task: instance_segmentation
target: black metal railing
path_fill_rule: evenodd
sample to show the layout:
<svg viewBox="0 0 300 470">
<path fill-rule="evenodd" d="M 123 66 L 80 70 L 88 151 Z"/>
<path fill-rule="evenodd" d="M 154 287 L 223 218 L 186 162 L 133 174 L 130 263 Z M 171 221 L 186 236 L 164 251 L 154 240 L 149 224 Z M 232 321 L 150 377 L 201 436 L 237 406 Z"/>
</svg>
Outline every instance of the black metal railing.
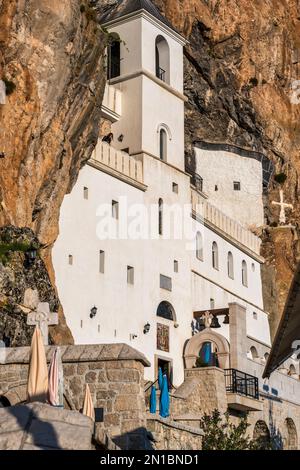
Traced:
<svg viewBox="0 0 300 470">
<path fill-rule="evenodd" d="M 157 77 L 164 82 L 166 81 L 166 71 L 160 67 L 158 67 L 157 70 Z"/>
<path fill-rule="evenodd" d="M 259 389 L 258 378 L 249 374 L 243 372 L 235 369 L 225 369 L 225 379 L 226 391 L 230 393 L 235 393 L 256 399 L 259 399 Z"/>
</svg>

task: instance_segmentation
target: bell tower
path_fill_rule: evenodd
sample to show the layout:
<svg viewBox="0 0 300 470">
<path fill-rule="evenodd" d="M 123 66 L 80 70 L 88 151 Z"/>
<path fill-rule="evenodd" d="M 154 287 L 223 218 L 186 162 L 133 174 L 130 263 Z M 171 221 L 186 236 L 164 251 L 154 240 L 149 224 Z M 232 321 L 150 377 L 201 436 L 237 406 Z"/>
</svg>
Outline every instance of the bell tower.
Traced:
<svg viewBox="0 0 300 470">
<path fill-rule="evenodd" d="M 143 153 L 165 161 L 179 169 L 184 170 L 184 107 L 185 97 L 183 93 L 183 47 L 187 42 L 160 13 L 150 0 L 126 0 L 121 2 L 101 19 L 102 26 L 112 35 L 117 36 L 121 39 L 113 42 L 108 51 L 108 76 L 109 84 L 116 86 L 122 91 L 122 115 L 119 121 L 113 124 L 112 129 L 114 136 L 113 144 L 116 148 L 129 151 L 130 155 L 137 155 Z"/>
</svg>

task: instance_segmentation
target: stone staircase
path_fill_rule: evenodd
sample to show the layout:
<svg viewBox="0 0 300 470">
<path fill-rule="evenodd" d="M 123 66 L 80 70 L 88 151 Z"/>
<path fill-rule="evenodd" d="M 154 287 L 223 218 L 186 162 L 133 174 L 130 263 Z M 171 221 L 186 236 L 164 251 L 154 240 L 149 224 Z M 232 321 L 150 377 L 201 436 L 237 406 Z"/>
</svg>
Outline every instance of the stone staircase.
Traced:
<svg viewBox="0 0 300 470">
<path fill-rule="evenodd" d="M 152 447 L 156 450 L 200 450 L 202 446 L 202 439 L 203 433 L 200 427 L 200 415 L 196 415 L 180 414 L 181 406 L 180 400 L 184 400 L 177 391 L 181 389 L 190 388 L 185 381 L 179 389 L 173 391 L 170 395 L 170 417 L 166 418 L 161 418 L 159 414 L 159 409 L 160 391 L 157 389 L 157 407 L 156 414 L 151 414 L 149 411 L 151 386 L 148 390 L 147 389 L 152 382 L 148 382 L 144 389 L 147 390 L 145 394 L 147 427 L 148 437 L 152 444 Z"/>
</svg>

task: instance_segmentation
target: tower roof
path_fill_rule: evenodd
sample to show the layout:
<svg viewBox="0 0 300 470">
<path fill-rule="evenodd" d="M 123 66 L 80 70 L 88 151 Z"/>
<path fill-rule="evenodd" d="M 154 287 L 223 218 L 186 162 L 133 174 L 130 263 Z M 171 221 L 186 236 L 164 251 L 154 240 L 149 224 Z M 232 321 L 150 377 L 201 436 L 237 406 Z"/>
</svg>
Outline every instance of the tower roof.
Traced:
<svg viewBox="0 0 300 470">
<path fill-rule="evenodd" d="M 143 10 L 146 11 L 159 21 L 167 26 L 173 30 L 177 32 L 170 22 L 163 16 L 155 5 L 149 0 L 119 0 L 116 6 L 111 8 L 105 13 L 101 19 L 101 23 L 107 23 L 116 20 L 125 16 L 133 14 Z"/>
</svg>

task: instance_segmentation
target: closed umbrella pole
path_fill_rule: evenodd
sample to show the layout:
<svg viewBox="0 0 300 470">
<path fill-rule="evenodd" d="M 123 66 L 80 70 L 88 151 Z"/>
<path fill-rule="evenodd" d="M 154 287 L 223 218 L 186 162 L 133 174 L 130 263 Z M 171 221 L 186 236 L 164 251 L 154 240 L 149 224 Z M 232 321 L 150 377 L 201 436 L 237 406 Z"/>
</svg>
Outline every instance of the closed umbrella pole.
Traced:
<svg viewBox="0 0 300 470">
<path fill-rule="evenodd" d="M 95 420 L 95 412 L 93 402 L 90 391 L 89 385 L 87 383 L 86 387 L 84 400 L 83 409 L 83 414 L 87 416 L 93 420 L 94 422 Z"/>
<path fill-rule="evenodd" d="M 59 385 L 58 366 L 57 349 L 55 349 L 50 363 L 48 381 L 49 381 L 48 396 L 48 401 L 50 405 L 55 406 L 59 406 L 59 400 L 58 389 Z"/>
<path fill-rule="evenodd" d="M 164 418 L 165 418 L 169 417 L 170 413 L 170 401 L 168 385 L 168 380 L 166 375 L 163 376 L 163 381 L 160 399 L 160 416 Z"/>
<path fill-rule="evenodd" d="M 47 401 L 48 389 L 48 376 L 47 363 L 43 339 L 40 329 L 36 327 L 32 338 L 30 354 L 30 358 L 28 378 L 27 391 L 27 398 L 28 402 L 34 402 L 36 401 L 45 403 Z"/>
<path fill-rule="evenodd" d="M 158 372 L 158 381 L 159 389 L 162 390 L 163 380 L 163 375 L 161 367 L 159 367 Z"/>
<path fill-rule="evenodd" d="M 150 399 L 150 413 L 152 414 L 156 414 L 157 401 L 156 390 L 156 389 L 154 385 L 152 385 Z"/>
</svg>

